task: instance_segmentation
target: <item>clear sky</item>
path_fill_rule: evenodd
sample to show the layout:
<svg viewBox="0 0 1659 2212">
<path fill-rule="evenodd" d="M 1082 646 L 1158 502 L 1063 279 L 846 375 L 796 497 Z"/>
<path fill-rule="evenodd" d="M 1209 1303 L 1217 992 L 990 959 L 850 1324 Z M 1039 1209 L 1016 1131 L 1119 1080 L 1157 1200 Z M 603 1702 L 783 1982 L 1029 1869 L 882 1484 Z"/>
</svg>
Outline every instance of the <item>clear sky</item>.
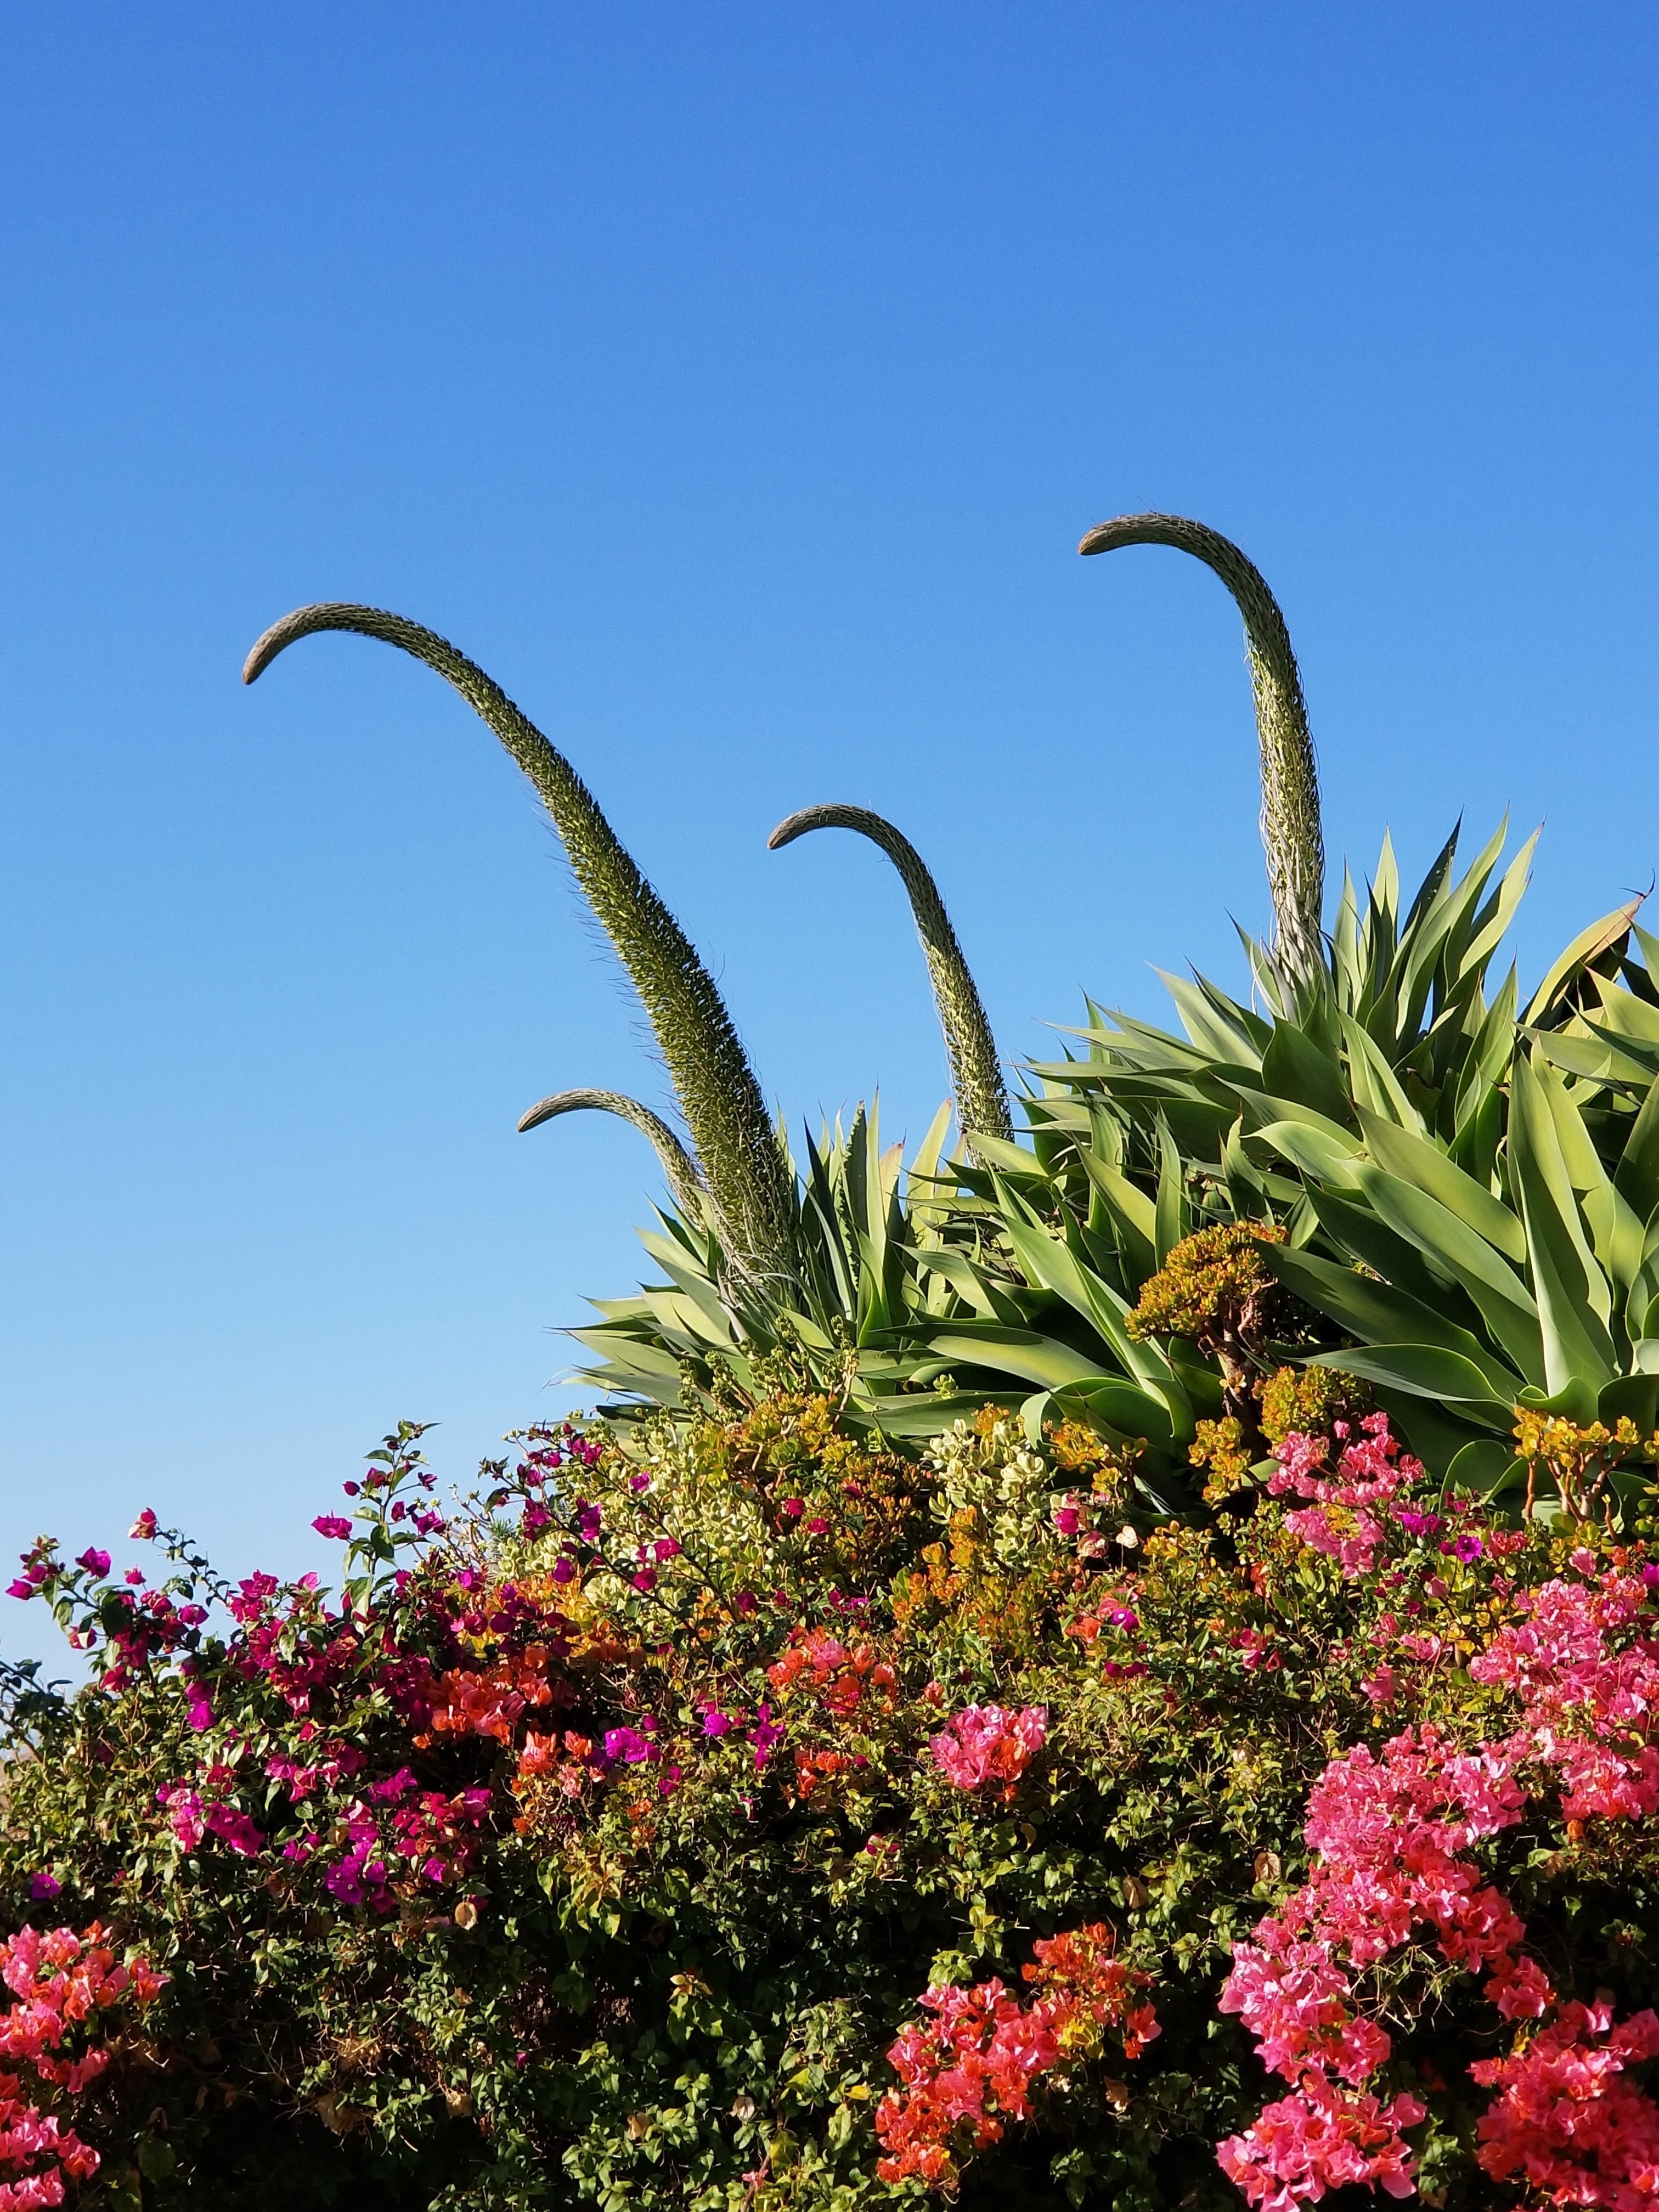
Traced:
<svg viewBox="0 0 1659 2212">
<path fill-rule="evenodd" d="M 337 596 L 392 606 L 453 636 L 565 746 L 720 976 L 769 1090 L 798 1122 L 881 1090 L 886 1126 L 917 1135 L 945 1087 L 921 961 L 896 879 L 868 847 L 829 833 L 769 856 L 771 824 L 813 800 L 875 805 L 931 858 L 1011 1059 L 1097 997 L 1154 1011 L 1153 963 L 1240 975 L 1230 919 L 1264 923 L 1252 725 L 1236 616 L 1209 574 L 1164 550 L 1078 560 L 1079 533 L 1113 512 L 1158 506 L 1200 516 L 1242 542 L 1278 589 L 1304 664 L 1335 852 L 1368 866 L 1387 822 L 1416 870 L 1455 820 L 1547 826 L 1519 949 L 1528 970 L 1656 866 L 1657 15 L 1648 4 L 867 4 L 100 6 L 16 0 L 0 23 L 0 1549 L 52 1526 L 75 1545 L 116 1535 L 142 1504 L 193 1525 L 235 1569 L 323 1559 L 306 1525 L 397 1416 L 433 1419 L 435 1462 L 459 1479 L 504 1430 L 568 1405 L 560 1327 L 631 1286 L 655 1163 L 632 1132 L 588 1115 L 518 1138 L 522 1108 L 576 1082 L 664 1094 L 625 992 L 582 919 L 534 799 L 483 727 L 430 675 L 378 644 L 313 639 L 244 692 L 237 670 L 252 638 L 294 604 Z M 40 1624 L 11 1607 L 0 1648 L 27 1648 Z"/>
</svg>

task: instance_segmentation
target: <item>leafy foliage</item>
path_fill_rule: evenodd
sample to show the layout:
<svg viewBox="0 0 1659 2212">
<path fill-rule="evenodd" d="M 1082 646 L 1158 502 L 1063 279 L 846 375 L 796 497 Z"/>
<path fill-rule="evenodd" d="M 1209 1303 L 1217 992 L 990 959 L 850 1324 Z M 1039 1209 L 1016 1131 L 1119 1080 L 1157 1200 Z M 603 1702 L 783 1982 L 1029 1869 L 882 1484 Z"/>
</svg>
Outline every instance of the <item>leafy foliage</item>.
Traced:
<svg viewBox="0 0 1659 2212">
<path fill-rule="evenodd" d="M 33 1545 L 10 1595 L 49 1607 L 91 1671 L 80 1689 L 0 1668 L 3 1778 L 0 2210 L 82 2199 L 159 2212 L 178 2204 L 843 2212 L 945 2191 L 974 2205 L 1288 2211 L 1355 2185 L 1473 2212 L 1513 2202 L 1641 2212 L 1659 2197 L 1659 2114 L 1643 2072 L 1659 2055 L 1659 951 L 1626 906 L 1579 935 L 1522 1006 L 1516 970 L 1489 981 L 1530 865 L 1498 835 L 1459 875 L 1455 833 L 1408 906 L 1388 842 L 1364 902 L 1347 879 L 1327 938 L 1316 769 L 1296 662 L 1277 603 L 1238 547 L 1184 518 L 1145 514 L 1101 526 L 1081 550 L 1158 542 L 1206 561 L 1243 612 L 1255 698 L 1274 939 L 1245 942 L 1251 998 L 1170 978 L 1180 1035 L 1090 1006 L 1060 1058 L 1031 1070 L 1017 1142 L 988 1022 L 932 876 L 906 838 L 866 809 L 811 808 L 774 836 L 842 825 L 881 843 L 908 887 L 933 976 L 957 1092 L 908 1164 L 864 1111 L 789 1155 L 714 983 L 563 756 L 453 647 L 401 617 L 348 605 L 301 609 L 259 641 L 247 677 L 310 630 L 357 629 L 414 653 L 467 697 L 537 785 L 654 1025 L 690 1139 L 621 1092 L 560 1090 L 520 1126 L 592 1108 L 623 1115 L 653 1144 L 673 1194 L 646 1247 L 662 1276 L 578 1333 L 609 1401 L 599 1421 L 528 1431 L 450 1507 L 404 1423 L 314 1528 L 345 1547 L 340 1592 L 257 1573 L 232 1583 L 147 1509 L 130 1530 L 157 1569 Z"/>
<path fill-rule="evenodd" d="M 161 1975 L 135 2045 L 72 2118 L 101 2164 L 88 2201 L 507 2207 L 817 2208 L 842 2212 L 959 2181 L 963 2204 L 1230 2205 L 1235 2184 L 1279 2159 L 1268 2016 L 1249 1977 L 1337 1862 L 1310 1813 L 1368 1759 L 1401 1772 L 1501 1740 L 1531 1810 L 1463 1838 L 1453 1852 L 1525 1923 L 1506 1956 L 1547 1959 L 1557 2040 L 1627 2036 L 1626 2102 L 1647 2126 L 1637 2065 L 1658 1982 L 1659 1874 L 1646 1806 L 1659 1802 L 1659 1745 L 1618 1692 L 1659 1669 L 1641 1542 L 1619 1546 L 1598 1526 L 1506 1529 L 1468 1497 L 1440 1498 L 1386 1425 L 1291 1431 L 1230 1525 L 1152 1524 L 1121 1454 L 1076 1425 L 1032 1445 L 1006 1413 L 957 1425 L 921 1462 L 846 1432 L 823 1399 L 769 1401 L 739 1419 L 663 1421 L 620 1445 L 603 1431 L 533 1431 L 471 1501 L 440 1510 L 411 1426 L 372 1456 L 347 1514 L 318 1516 L 346 1548 L 342 1595 L 258 1575 L 228 1583 L 147 1513 L 134 1534 L 166 1556 L 154 1579 L 93 1550 L 71 1565 L 42 1539 L 21 1577 L 89 1656 L 91 1680 L 39 1710 L 8 1763 L 0 1891 L 15 1928 L 108 1928 Z M 1357 2076 L 1291 2068 L 1296 2112 L 1389 2108 L 1393 2158 L 1449 2207 L 1482 2206 L 1527 2130 L 1516 2081 L 1533 2045 L 1468 1959 L 1327 1917 L 1329 1975 L 1368 2063 Z M 1583 1690 L 1530 1638 L 1547 1601 L 1575 1630 Z M 1553 1751 L 1540 1765 L 1525 1746 L 1545 1698 Z M 1299 2173 L 1337 2171 L 1298 2123 Z"/>
</svg>

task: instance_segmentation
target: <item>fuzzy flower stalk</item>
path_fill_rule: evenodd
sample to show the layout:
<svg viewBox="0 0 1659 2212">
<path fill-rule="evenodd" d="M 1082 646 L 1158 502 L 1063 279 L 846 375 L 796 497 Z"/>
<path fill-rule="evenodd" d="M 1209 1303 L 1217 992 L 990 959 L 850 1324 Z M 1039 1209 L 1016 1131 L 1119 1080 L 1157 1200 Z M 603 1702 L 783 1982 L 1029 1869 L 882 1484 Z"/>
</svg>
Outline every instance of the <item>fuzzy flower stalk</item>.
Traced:
<svg viewBox="0 0 1659 2212">
<path fill-rule="evenodd" d="M 792 1194 L 786 1166 L 759 1085 L 714 981 L 674 918 L 621 843 L 592 795 L 571 764 L 488 675 L 439 635 L 392 612 L 343 602 L 300 608 L 269 629 L 249 652 L 243 680 L 251 684 L 289 644 L 317 631 L 343 630 L 380 639 L 413 655 L 447 681 L 493 730 L 540 794 L 563 843 L 577 881 L 637 989 L 672 1079 L 733 1264 L 759 1280 L 788 1281 L 793 1272 Z"/>
</svg>

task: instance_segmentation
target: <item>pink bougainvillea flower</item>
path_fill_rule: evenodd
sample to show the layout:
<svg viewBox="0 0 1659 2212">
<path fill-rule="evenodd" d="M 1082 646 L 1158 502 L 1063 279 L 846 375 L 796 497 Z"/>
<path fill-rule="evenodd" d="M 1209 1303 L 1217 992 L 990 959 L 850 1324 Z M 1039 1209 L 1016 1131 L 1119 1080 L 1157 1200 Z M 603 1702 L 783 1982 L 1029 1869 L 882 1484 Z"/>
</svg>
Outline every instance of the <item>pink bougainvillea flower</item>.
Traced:
<svg viewBox="0 0 1659 2212">
<path fill-rule="evenodd" d="M 1047 1708 L 1031 1707 L 1015 1711 L 993 1705 L 968 1707 L 953 1717 L 945 1730 L 930 1739 L 929 1747 L 935 1764 L 958 1789 L 969 1790 L 996 1782 L 1010 1791 L 1046 1741 Z"/>
</svg>

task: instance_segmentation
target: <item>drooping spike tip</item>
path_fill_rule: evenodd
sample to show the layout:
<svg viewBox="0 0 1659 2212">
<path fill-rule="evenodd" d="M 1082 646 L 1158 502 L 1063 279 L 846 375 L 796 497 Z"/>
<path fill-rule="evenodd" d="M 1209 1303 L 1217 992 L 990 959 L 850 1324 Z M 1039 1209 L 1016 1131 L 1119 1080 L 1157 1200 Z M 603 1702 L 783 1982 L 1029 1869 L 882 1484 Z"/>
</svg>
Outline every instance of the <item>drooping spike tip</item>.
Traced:
<svg viewBox="0 0 1659 2212">
<path fill-rule="evenodd" d="M 1277 957 L 1295 975 L 1311 976 L 1322 963 L 1323 839 L 1317 768 L 1300 677 L 1283 613 L 1261 574 L 1237 544 L 1202 523 L 1176 515 L 1147 513 L 1115 517 L 1085 533 L 1079 552 L 1088 556 L 1133 544 L 1169 545 L 1205 562 L 1228 588 L 1243 617 L 1259 740 L 1261 775 L 1261 829 L 1275 915 Z"/>
</svg>

